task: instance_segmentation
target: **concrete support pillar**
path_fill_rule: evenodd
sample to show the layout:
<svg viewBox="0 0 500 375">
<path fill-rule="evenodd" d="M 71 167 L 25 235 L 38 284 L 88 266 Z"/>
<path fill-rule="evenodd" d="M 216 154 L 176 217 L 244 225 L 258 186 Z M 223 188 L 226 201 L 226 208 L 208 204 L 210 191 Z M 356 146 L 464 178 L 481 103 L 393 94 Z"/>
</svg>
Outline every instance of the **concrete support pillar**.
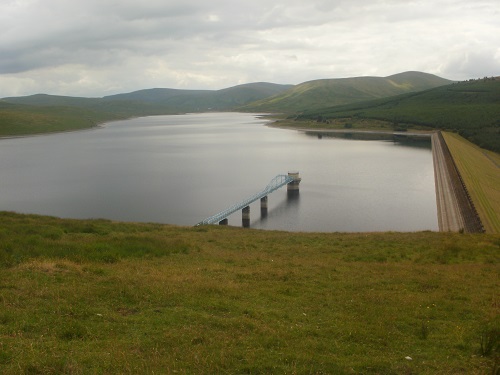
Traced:
<svg viewBox="0 0 500 375">
<path fill-rule="evenodd" d="M 228 225 L 228 218 L 226 218 L 222 220 L 219 222 L 219 225 Z"/>
<path fill-rule="evenodd" d="M 294 178 L 294 180 L 288 184 L 287 185 L 287 193 L 289 196 L 298 195 L 299 191 L 299 186 L 301 179 L 299 175 L 299 172 L 288 172 L 288 175 Z"/>
<path fill-rule="evenodd" d="M 261 201 L 261 217 L 266 217 L 268 212 L 268 196 L 264 196 L 266 197 L 261 198 L 260 203 Z"/>
<path fill-rule="evenodd" d="M 242 209 L 242 226 L 246 228 L 250 226 L 250 206 L 246 206 L 246 207 Z"/>
</svg>

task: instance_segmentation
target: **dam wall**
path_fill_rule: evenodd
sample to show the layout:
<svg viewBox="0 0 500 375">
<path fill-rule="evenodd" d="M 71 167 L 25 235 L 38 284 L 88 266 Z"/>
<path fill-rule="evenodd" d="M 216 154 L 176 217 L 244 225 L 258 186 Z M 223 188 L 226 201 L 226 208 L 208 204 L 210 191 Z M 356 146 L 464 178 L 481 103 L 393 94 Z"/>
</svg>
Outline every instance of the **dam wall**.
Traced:
<svg viewBox="0 0 500 375">
<path fill-rule="evenodd" d="M 464 232 L 471 233 L 484 232 L 484 229 L 470 196 L 443 137 L 440 131 L 433 134 L 431 138 L 436 190 L 436 198 L 439 230 L 445 232 L 449 231 L 454 232 Z"/>
</svg>

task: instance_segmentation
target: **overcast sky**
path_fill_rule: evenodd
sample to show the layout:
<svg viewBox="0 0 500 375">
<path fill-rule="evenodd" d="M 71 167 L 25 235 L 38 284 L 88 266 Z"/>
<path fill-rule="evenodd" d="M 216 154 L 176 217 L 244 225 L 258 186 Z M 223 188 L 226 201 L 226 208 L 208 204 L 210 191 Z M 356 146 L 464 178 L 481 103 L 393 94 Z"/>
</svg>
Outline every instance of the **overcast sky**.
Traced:
<svg viewBox="0 0 500 375">
<path fill-rule="evenodd" d="M 265 81 L 285 84 L 295 84 L 314 79 L 360 76 L 385 76 L 411 70 L 418 70 L 454 80 L 500 75 L 500 0 L 492 0 L 179 0 L 0 0 L 0 97 L 27 95 L 38 93 L 96 97 L 146 88 L 161 87 L 188 89 L 220 89 L 244 83 Z"/>
</svg>

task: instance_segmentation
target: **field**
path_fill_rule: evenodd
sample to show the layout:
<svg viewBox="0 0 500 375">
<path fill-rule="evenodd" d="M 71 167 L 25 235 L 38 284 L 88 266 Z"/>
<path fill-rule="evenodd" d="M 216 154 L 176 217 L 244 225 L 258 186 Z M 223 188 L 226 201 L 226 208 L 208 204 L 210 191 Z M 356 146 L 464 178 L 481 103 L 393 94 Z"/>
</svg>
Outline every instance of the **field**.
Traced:
<svg viewBox="0 0 500 375">
<path fill-rule="evenodd" d="M 341 234 L 291 233 L 213 226 L 189 228 L 151 224 L 116 223 L 102 220 L 80 221 L 2 212 L 0 216 L 0 368 L 1 374 L 190 373 L 232 373 L 437 374 L 490 374 L 497 362 L 500 331 L 499 266 L 500 236 L 487 234 L 417 233 L 371 233 Z"/>
<path fill-rule="evenodd" d="M 484 150 L 469 142 L 458 135 L 453 133 L 443 133 L 444 137 L 463 180 L 467 187 L 472 200 L 487 232 L 494 233 L 500 233 L 500 155 L 495 153 Z"/>
</svg>

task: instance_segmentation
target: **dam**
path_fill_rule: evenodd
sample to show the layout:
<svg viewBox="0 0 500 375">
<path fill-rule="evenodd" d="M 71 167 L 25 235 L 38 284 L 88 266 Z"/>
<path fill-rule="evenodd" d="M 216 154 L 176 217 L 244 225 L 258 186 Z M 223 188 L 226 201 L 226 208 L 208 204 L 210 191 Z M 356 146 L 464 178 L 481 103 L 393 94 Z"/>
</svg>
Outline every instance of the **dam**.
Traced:
<svg viewBox="0 0 500 375">
<path fill-rule="evenodd" d="M 464 232 L 471 233 L 484 232 L 483 226 L 465 185 L 456 166 L 440 130 L 431 136 L 436 192 L 436 197 L 439 231 Z"/>
</svg>

